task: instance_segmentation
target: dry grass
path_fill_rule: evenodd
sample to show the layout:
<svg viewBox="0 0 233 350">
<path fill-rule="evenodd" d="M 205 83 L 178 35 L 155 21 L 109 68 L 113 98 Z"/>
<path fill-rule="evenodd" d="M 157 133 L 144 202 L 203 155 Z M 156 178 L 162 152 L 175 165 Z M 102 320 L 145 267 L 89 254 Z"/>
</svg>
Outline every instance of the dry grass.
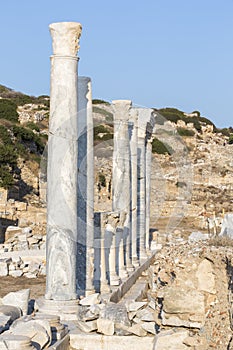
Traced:
<svg viewBox="0 0 233 350">
<path fill-rule="evenodd" d="M 209 240 L 208 243 L 210 246 L 223 247 L 233 247 L 233 239 L 225 236 L 226 237 L 222 237 L 216 236 L 218 237 L 214 237 Z"/>
</svg>

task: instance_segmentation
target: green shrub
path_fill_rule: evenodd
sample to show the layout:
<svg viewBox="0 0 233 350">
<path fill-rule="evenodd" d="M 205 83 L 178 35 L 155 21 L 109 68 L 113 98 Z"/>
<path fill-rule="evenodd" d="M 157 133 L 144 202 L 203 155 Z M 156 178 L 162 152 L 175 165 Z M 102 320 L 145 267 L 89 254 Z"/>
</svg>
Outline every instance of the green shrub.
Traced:
<svg viewBox="0 0 233 350">
<path fill-rule="evenodd" d="M 16 153 L 13 145 L 7 145 L 9 144 L 3 145 L 0 144 L 0 164 L 14 166 L 12 165 L 16 165 L 17 159 L 17 155 Z"/>
<path fill-rule="evenodd" d="M 2 187 L 6 189 L 10 187 L 14 184 L 14 180 L 13 175 L 11 170 L 5 166 L 4 166 L 0 164 L 0 187 Z"/>
<path fill-rule="evenodd" d="M 106 179 L 104 174 L 99 174 L 99 182 L 102 187 L 106 187 Z"/>
<path fill-rule="evenodd" d="M 233 134 L 231 134 L 229 138 L 229 139 L 228 143 L 231 144 L 233 144 Z"/>
<path fill-rule="evenodd" d="M 110 105 L 110 103 L 106 101 L 99 99 L 93 99 L 92 102 L 92 104 L 103 104 Z"/>
<path fill-rule="evenodd" d="M 12 144 L 11 136 L 10 136 L 9 132 L 5 126 L 1 125 L 0 126 L 0 143 L 2 143 L 6 145 L 7 144 Z"/>
<path fill-rule="evenodd" d="M 173 149 L 168 145 L 167 144 L 162 142 L 156 138 L 154 138 L 152 144 L 152 151 L 153 153 L 162 154 L 167 154 L 172 155 L 170 154 L 174 153 Z"/>
<path fill-rule="evenodd" d="M 28 122 L 26 125 L 26 127 L 32 130 L 36 130 L 34 131 L 40 132 L 40 129 L 38 125 L 32 122 Z"/>
<path fill-rule="evenodd" d="M 17 106 L 15 103 L 10 100 L 6 99 L 0 99 L 0 119 L 5 119 L 14 122 L 18 122 L 18 119 Z"/>
<path fill-rule="evenodd" d="M 195 135 L 195 132 L 192 130 L 180 127 L 179 128 L 178 126 L 177 131 L 180 136 L 184 136 L 191 137 Z"/>
</svg>

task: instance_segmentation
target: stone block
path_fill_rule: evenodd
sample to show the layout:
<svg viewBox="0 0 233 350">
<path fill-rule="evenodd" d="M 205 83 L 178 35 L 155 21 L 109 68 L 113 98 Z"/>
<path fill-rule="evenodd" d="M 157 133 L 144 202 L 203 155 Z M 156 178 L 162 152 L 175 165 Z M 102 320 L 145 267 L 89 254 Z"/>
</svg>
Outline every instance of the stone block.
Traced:
<svg viewBox="0 0 233 350">
<path fill-rule="evenodd" d="M 15 292 L 11 292 L 6 295 L 2 298 L 2 304 L 5 305 L 10 305 L 18 307 L 22 310 L 24 316 L 25 314 L 26 316 L 28 309 L 28 305 L 30 293 L 30 289 L 25 289 Z"/>
<path fill-rule="evenodd" d="M 91 294 L 86 297 L 82 299 L 81 299 L 79 304 L 85 306 L 90 306 L 95 304 L 99 304 L 100 302 L 100 297 L 99 293 L 93 293 L 95 294 Z"/>
<path fill-rule="evenodd" d="M 21 317 L 21 309 L 17 307 L 8 305 L 0 305 L 0 315 L 2 315 L 9 316 L 9 320 L 11 323 L 17 319 Z"/>
<path fill-rule="evenodd" d="M 164 331 L 157 335 L 155 339 L 155 345 L 153 350 L 188 350 L 189 348 L 182 342 L 187 338 L 188 334 L 188 331 L 178 331 L 174 333 L 171 331 Z"/>
<path fill-rule="evenodd" d="M 8 226 L 5 233 L 5 241 L 6 241 L 14 237 L 14 236 L 18 236 L 18 235 L 22 234 L 22 228 L 15 226 Z"/>
<path fill-rule="evenodd" d="M 97 331 L 105 335 L 113 335 L 114 333 L 114 322 L 108 319 L 104 319 L 100 318 L 97 321 Z"/>
<path fill-rule="evenodd" d="M 8 275 L 9 271 L 9 263 L 10 263 L 9 259 L 0 259 L 0 277 L 3 277 Z"/>
<path fill-rule="evenodd" d="M 215 281 L 215 277 L 213 268 L 212 264 L 209 260 L 205 259 L 198 265 L 198 268 L 196 274 L 198 281 L 198 287 L 199 291 L 202 291 L 207 292 L 212 294 L 216 294 Z"/>
<path fill-rule="evenodd" d="M 15 206 L 18 211 L 26 211 L 27 209 L 27 203 L 23 202 L 15 201 Z"/>
<path fill-rule="evenodd" d="M 17 277 L 21 277 L 23 275 L 23 271 L 21 270 L 11 270 L 13 271 L 9 271 L 9 275 L 16 278 Z"/>
</svg>

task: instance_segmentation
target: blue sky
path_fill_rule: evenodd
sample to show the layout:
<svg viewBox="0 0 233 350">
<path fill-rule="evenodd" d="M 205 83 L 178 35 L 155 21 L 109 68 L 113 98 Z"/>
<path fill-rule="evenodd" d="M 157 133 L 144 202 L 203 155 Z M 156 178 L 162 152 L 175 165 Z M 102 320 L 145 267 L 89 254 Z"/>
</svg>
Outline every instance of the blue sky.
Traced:
<svg viewBox="0 0 233 350">
<path fill-rule="evenodd" d="M 80 43 L 79 61 L 79 74 L 92 77 L 93 97 L 110 101 L 114 99 L 132 99 L 134 104 L 149 107 L 176 107 L 186 112 L 198 110 L 205 116 L 213 120 L 218 127 L 233 125 L 233 39 L 233 0 L 124 0 L 112 1 L 46 0 L 35 1 L 29 0 L 2 1 L 0 15 L 0 40 L 1 46 L 0 83 L 19 91 L 32 95 L 49 94 L 51 42 L 48 26 L 51 22 L 68 21 L 76 21 L 82 23 L 83 31 Z"/>
</svg>

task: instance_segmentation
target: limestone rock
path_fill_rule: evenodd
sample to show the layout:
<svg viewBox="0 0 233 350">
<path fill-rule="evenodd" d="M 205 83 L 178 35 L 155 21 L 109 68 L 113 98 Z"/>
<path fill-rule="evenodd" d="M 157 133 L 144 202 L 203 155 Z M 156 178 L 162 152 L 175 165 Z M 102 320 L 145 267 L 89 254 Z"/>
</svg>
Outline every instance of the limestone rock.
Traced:
<svg viewBox="0 0 233 350">
<path fill-rule="evenodd" d="M 79 321 L 76 322 L 77 327 L 82 331 L 86 333 L 89 333 L 93 331 L 97 330 L 98 326 L 97 328 L 97 320 L 92 320 L 94 321 L 89 321 L 85 322 Z"/>
<path fill-rule="evenodd" d="M 162 324 L 165 325 L 177 326 L 177 327 L 181 326 L 199 328 L 203 326 L 205 321 L 205 312 L 204 295 L 195 289 L 191 289 L 183 285 L 184 286 L 172 286 L 167 288 L 164 293 L 163 309 L 161 314 L 162 318 Z"/>
<path fill-rule="evenodd" d="M 142 328 L 147 332 L 155 335 L 156 333 L 156 323 L 154 322 L 142 322 L 141 325 Z"/>
<path fill-rule="evenodd" d="M 126 305 L 128 313 L 129 312 L 131 312 L 136 311 L 142 308 L 146 305 L 147 305 L 147 302 L 133 302 L 129 303 L 128 305 Z"/>
<path fill-rule="evenodd" d="M 40 348 L 42 349 L 47 345 L 49 345 L 52 338 L 50 326 L 49 322 L 45 320 L 37 319 L 39 320 L 34 320 L 29 317 L 30 318 L 19 319 L 21 320 L 16 320 L 12 325 L 9 331 L 6 331 L 10 334 L 15 335 L 22 335 L 22 334 L 30 338 L 32 342 L 39 344 Z"/>
<path fill-rule="evenodd" d="M 129 320 L 126 307 L 124 305 L 116 304 L 112 303 L 105 306 L 100 312 L 100 318 L 110 320 L 114 322 L 115 323 L 121 323 L 125 325 L 125 326 L 129 326 L 131 325 Z"/>
<path fill-rule="evenodd" d="M 177 314 L 201 314 L 201 315 L 205 313 L 204 295 L 195 289 L 192 289 L 185 286 L 171 286 L 165 289 L 164 295 L 163 308 L 166 313 Z"/>
<path fill-rule="evenodd" d="M 21 317 L 21 309 L 17 307 L 8 305 L 0 305 L 0 316 L 2 315 L 9 316 L 10 318 L 9 320 L 11 323 L 17 319 Z"/>
<path fill-rule="evenodd" d="M 100 318 L 97 321 L 97 331 L 100 333 L 107 335 L 113 335 L 114 333 L 114 322 L 108 319 L 104 319 Z"/>
<path fill-rule="evenodd" d="M 8 275 L 9 270 L 9 266 L 10 260 L 8 259 L 0 259 L 0 277 L 3 277 Z"/>
<path fill-rule="evenodd" d="M 6 295 L 2 298 L 2 304 L 5 305 L 10 305 L 18 307 L 22 310 L 24 316 L 25 314 L 26 316 L 28 309 L 28 305 L 30 293 L 30 289 L 25 289 L 15 292 L 11 292 Z"/>
<path fill-rule="evenodd" d="M 215 283 L 215 277 L 213 269 L 213 267 L 210 261 L 206 259 L 204 259 L 199 265 L 197 270 L 196 275 L 198 279 L 198 289 L 201 291 L 207 292 L 212 294 L 216 294 Z"/>
<path fill-rule="evenodd" d="M 7 328 L 8 329 L 10 321 L 10 318 L 12 317 L 2 314 L 0 314 L 0 333 L 4 332 Z"/>
<path fill-rule="evenodd" d="M 137 319 L 138 318 L 142 321 L 146 321 L 151 322 L 155 321 L 155 316 L 154 311 L 150 308 L 148 307 L 144 309 L 138 311 L 136 315 L 137 315 Z"/>
<path fill-rule="evenodd" d="M 79 304 L 85 306 L 90 306 L 94 304 L 99 304 L 100 302 L 100 298 L 99 293 L 95 293 L 93 294 L 92 294 L 80 300 Z"/>
<path fill-rule="evenodd" d="M 134 325 L 128 328 L 129 332 L 131 332 L 131 333 L 136 335 L 140 337 L 143 337 L 147 335 L 147 331 L 144 329 L 143 328 L 141 324 L 134 324 Z"/>
<path fill-rule="evenodd" d="M 188 350 L 189 348 L 183 342 L 188 336 L 188 331 L 178 331 L 174 333 L 171 331 L 165 331 L 160 333 L 160 334 L 156 336 L 154 350 Z"/>
</svg>

